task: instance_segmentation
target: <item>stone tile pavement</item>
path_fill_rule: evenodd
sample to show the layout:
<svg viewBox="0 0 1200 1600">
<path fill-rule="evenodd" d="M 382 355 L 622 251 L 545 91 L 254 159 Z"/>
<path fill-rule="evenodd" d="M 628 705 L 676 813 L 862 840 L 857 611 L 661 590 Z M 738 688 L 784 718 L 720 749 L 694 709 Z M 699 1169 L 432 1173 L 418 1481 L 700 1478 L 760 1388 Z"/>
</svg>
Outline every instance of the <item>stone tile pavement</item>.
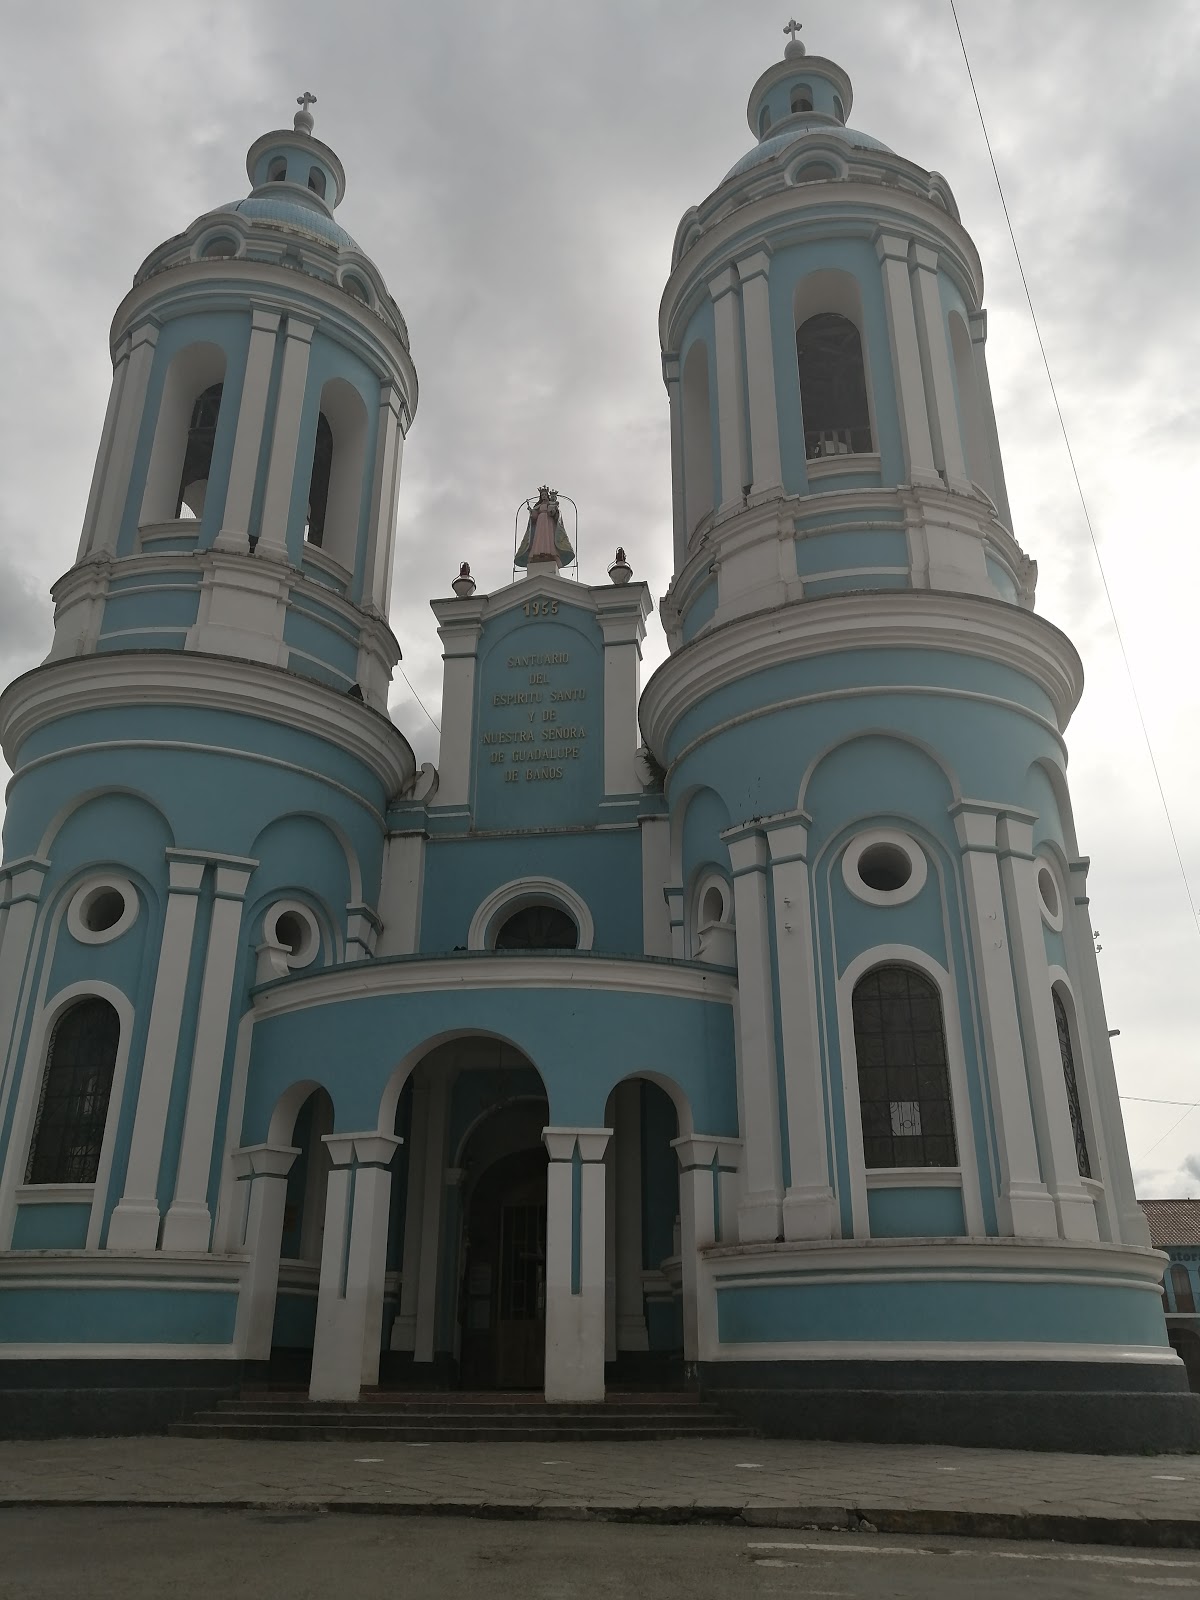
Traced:
<svg viewBox="0 0 1200 1600">
<path fill-rule="evenodd" d="M 0 1505 L 189 1506 L 474 1515 L 495 1517 L 724 1522 L 766 1526 L 876 1529 L 893 1533 L 942 1533 L 1200 1548 L 1200 1456 L 1105 1457 L 910 1446 L 882 1446 L 743 1438 L 643 1443 L 381 1444 L 346 1442 L 259 1442 L 150 1437 L 0 1442 Z"/>
</svg>

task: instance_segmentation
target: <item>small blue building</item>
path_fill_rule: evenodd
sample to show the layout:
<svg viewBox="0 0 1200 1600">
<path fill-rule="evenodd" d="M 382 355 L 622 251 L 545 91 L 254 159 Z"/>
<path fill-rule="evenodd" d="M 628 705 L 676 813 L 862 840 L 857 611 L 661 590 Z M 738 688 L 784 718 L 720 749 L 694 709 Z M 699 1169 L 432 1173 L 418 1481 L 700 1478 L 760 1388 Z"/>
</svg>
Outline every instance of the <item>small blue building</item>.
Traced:
<svg viewBox="0 0 1200 1600">
<path fill-rule="evenodd" d="M 1166 1254 L 1169 1264 L 1164 1275 L 1162 1300 L 1170 1343 L 1184 1362 L 1192 1389 L 1200 1391 L 1200 1199 L 1147 1200 L 1140 1203 L 1148 1221 L 1152 1245 Z"/>
<path fill-rule="evenodd" d="M 56 584 L 53 651 L 0 697 L 0 734 L 13 774 L 4 833 L 0 1013 L 0 1369 L 9 1418 L 25 1430 L 148 1427 L 269 1369 L 302 1376 L 314 1398 L 349 1401 L 377 1382 L 543 1389 L 548 1400 L 601 1402 L 607 1384 L 696 1384 L 769 1432 L 1119 1449 L 1200 1444 L 1200 1409 L 1163 1325 L 1162 1270 L 1133 1191 L 1067 783 L 1063 734 L 1083 686 L 1073 645 L 1033 609 L 1036 568 L 1013 538 L 988 380 L 981 266 L 946 181 L 853 128 L 850 78 L 794 41 L 750 92 L 751 149 L 680 223 L 659 319 L 671 428 L 675 574 L 660 607 L 672 654 L 641 690 L 638 664 L 651 598 L 619 551 L 603 584 L 572 582 L 570 534 L 549 488 L 531 499 L 518 582 L 484 595 L 464 569 L 432 605 L 446 660 L 439 761 L 420 768 L 386 701 L 399 646 L 387 622 L 402 452 L 419 400 L 407 329 L 377 267 L 335 218 L 346 177 L 308 110 L 249 149 L 250 195 L 207 212 L 148 257 L 112 322 L 113 384 L 75 566 Z"/>
</svg>

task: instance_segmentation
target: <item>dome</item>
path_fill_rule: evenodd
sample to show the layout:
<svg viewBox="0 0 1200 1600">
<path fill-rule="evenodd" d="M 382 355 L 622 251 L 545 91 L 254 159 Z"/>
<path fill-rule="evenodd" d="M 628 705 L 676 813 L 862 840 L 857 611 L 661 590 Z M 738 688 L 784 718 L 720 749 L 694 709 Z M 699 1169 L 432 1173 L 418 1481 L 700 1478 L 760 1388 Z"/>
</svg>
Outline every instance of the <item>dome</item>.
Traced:
<svg viewBox="0 0 1200 1600">
<path fill-rule="evenodd" d="M 891 154 L 890 148 L 877 138 L 849 127 L 821 118 L 810 121 L 799 122 L 763 139 L 734 164 L 723 181 L 743 174 L 781 154 L 805 138 L 816 134 L 841 141 L 854 148 Z"/>
<path fill-rule="evenodd" d="M 219 207 L 196 221 L 200 222 L 229 213 L 238 213 L 249 221 L 305 233 L 339 249 L 361 250 L 355 240 L 327 212 L 296 197 L 283 193 L 254 194 Z"/>
</svg>

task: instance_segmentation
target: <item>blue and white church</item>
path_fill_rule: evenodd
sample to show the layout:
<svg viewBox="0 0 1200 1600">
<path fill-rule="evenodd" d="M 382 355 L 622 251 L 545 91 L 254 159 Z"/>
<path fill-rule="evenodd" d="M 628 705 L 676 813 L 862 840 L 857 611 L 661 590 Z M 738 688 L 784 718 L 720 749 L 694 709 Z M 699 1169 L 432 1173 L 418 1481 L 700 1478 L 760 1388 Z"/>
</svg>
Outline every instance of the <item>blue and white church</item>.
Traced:
<svg viewBox="0 0 1200 1600">
<path fill-rule="evenodd" d="M 56 584 L 53 649 L 0 697 L 0 736 L 11 769 L 0 896 L 0 1407 L 10 1432 L 152 1428 L 269 1373 L 290 1374 L 315 1400 L 351 1402 L 376 1385 L 542 1391 L 549 1402 L 600 1403 L 613 1388 L 693 1386 L 764 1431 L 798 1435 L 1108 1449 L 1200 1446 L 1200 1411 L 1163 1324 L 1162 1267 L 1134 1195 L 1068 786 L 1063 734 L 1083 686 L 1072 643 L 1034 610 L 1035 566 L 1014 539 L 987 373 L 981 265 L 946 181 L 850 126 L 851 80 L 793 38 L 748 98 L 753 147 L 679 224 L 659 322 L 671 435 L 674 574 L 659 608 L 671 653 L 642 689 L 638 669 L 652 599 L 621 551 L 600 585 L 571 579 L 572 531 L 550 486 L 530 498 L 517 581 L 485 595 L 465 568 L 431 604 L 445 659 L 439 760 L 419 767 L 386 702 L 399 647 L 388 620 L 402 454 L 419 398 L 407 327 L 377 267 L 336 219 L 346 177 L 303 96 L 294 128 L 267 132 L 248 151 L 249 195 L 207 213 L 149 254 L 111 325 L 113 382 L 75 564 Z"/>
</svg>

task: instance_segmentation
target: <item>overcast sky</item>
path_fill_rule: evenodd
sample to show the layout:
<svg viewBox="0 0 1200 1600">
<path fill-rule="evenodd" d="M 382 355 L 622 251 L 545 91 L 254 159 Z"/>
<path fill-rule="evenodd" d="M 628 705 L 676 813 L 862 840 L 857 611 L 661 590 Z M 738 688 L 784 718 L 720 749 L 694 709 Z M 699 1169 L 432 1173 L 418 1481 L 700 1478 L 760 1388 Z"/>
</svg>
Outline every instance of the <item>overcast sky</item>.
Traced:
<svg viewBox="0 0 1200 1600">
<path fill-rule="evenodd" d="M 244 150 L 263 130 L 289 124 L 301 89 L 316 93 L 316 131 L 345 161 L 349 190 L 338 217 L 378 263 L 408 320 L 422 393 L 406 451 L 392 617 L 410 679 L 436 718 L 442 681 L 439 642 L 427 601 L 467 558 L 484 589 L 508 580 L 515 507 L 546 480 L 577 500 L 583 578 L 598 582 L 618 541 L 657 598 L 670 578 L 670 470 L 655 316 L 678 220 L 752 143 L 743 114 L 751 83 L 782 52 L 785 9 L 756 0 L 457 0 L 285 0 L 104 0 L 0 0 L 6 67 L 0 101 L 7 213 L 0 397 L 0 672 L 6 678 L 37 663 L 50 643 L 48 586 L 73 560 L 111 374 L 107 327 L 143 256 L 202 212 L 245 194 Z M 1200 490 L 1200 209 L 1197 205 L 1200 5 L 1196 0 L 960 0 L 960 17 L 1083 485 L 1185 864 L 1200 891 L 1197 497 Z M 947 0 L 814 0 L 800 14 L 809 51 L 837 59 L 856 85 L 851 123 L 948 178 L 985 264 L 991 371 L 1018 541 L 1040 564 L 1038 609 L 1068 631 L 1084 658 L 1089 687 L 1068 735 L 1081 848 L 1091 854 L 1093 912 L 1123 1094 L 1187 1102 L 1200 1095 L 1194 996 L 1200 984 L 1200 934 L 1186 895 L 1015 266 Z M 1200 1194 L 1200 1115 L 1126 1099 L 1130 1149 L 1143 1195 Z M 433 729 L 398 676 L 393 709 L 423 760 L 437 756 Z M 666 653 L 653 618 L 646 667 Z"/>
</svg>

